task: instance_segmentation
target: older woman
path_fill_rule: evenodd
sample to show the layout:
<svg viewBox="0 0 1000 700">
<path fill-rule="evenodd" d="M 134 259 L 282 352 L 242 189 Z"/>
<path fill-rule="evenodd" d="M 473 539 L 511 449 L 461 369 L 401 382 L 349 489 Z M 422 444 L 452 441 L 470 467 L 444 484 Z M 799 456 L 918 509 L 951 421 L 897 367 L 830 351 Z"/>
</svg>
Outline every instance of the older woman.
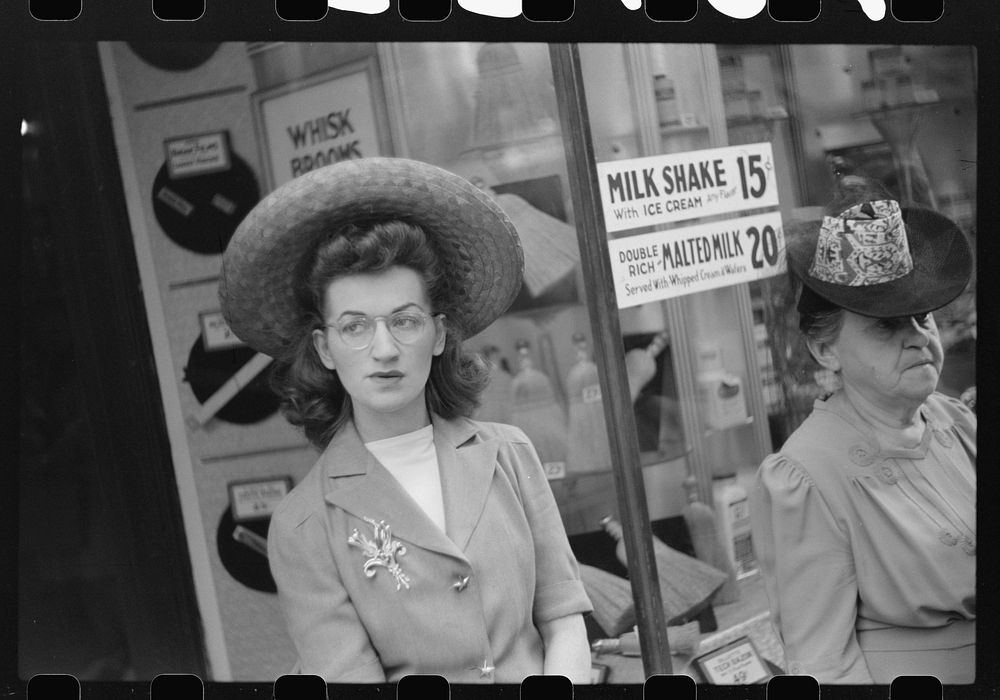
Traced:
<svg viewBox="0 0 1000 700">
<path fill-rule="evenodd" d="M 799 300 L 800 326 L 810 352 L 821 366 L 839 376 L 840 389 L 816 402 L 812 413 L 779 450 L 761 464 L 751 502 L 754 542 L 764 575 L 774 623 L 784 646 L 789 671 L 813 675 L 822 683 L 888 683 L 899 674 L 934 675 L 947 684 L 974 681 L 976 596 L 975 591 L 976 419 L 962 403 L 935 392 L 944 355 L 932 312 L 961 294 L 971 275 L 972 259 L 967 239 L 951 221 L 927 209 L 901 209 L 894 200 L 862 198 L 837 216 L 825 217 L 820 229 L 789 242 L 788 265 L 804 285 Z"/>
<path fill-rule="evenodd" d="M 301 670 L 335 682 L 391 682 L 409 674 L 439 674 L 457 683 L 519 682 L 532 673 L 562 674 L 579 683 L 589 680 L 590 660 L 582 614 L 591 610 L 547 480 L 532 445 L 518 428 L 468 419 L 489 372 L 484 363 L 462 353 L 461 340 L 479 332 L 507 309 L 520 287 L 523 259 L 514 226 L 487 195 L 455 175 L 420 162 L 382 158 L 344 162 L 314 171 L 278 189 L 257 206 L 235 234 L 225 255 L 220 299 L 231 328 L 244 342 L 277 359 L 276 381 L 286 415 L 322 452 L 318 462 L 277 508 L 269 529 L 269 561 Z"/>
</svg>

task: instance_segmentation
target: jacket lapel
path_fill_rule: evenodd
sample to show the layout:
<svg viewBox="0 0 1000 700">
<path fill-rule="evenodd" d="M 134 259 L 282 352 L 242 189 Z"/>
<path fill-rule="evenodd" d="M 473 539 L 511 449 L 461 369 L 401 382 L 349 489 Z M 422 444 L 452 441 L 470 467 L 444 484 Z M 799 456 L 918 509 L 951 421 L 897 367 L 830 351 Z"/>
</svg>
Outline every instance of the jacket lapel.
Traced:
<svg viewBox="0 0 1000 700">
<path fill-rule="evenodd" d="M 484 509 L 492 482 L 495 469 L 499 443 L 497 439 L 481 440 L 477 439 L 478 430 L 473 422 L 462 419 L 447 421 L 434 415 L 434 440 L 440 468 L 447 534 L 460 550 L 464 551 Z"/>
<path fill-rule="evenodd" d="M 460 549 L 438 528 L 392 475 L 365 447 L 353 423 L 349 421 L 333 438 L 322 456 L 327 477 L 325 500 L 359 518 L 385 522 L 394 537 L 425 549 L 464 559 Z M 363 532 L 371 526 L 366 525 Z"/>
</svg>

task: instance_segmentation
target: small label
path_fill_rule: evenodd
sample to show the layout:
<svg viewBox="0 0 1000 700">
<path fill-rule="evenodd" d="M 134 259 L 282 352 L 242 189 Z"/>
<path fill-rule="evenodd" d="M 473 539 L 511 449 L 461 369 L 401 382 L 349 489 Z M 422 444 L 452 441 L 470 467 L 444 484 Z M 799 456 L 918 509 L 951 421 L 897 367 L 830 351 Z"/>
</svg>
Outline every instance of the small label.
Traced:
<svg viewBox="0 0 1000 700">
<path fill-rule="evenodd" d="M 228 483 L 231 509 L 234 521 L 239 522 L 271 516 L 277 506 L 290 490 L 292 481 L 290 477 Z"/>
<path fill-rule="evenodd" d="M 230 170 L 231 162 L 227 131 L 216 132 L 171 139 L 164 142 L 168 173 L 171 179 L 176 179 L 209 173 Z"/>
<path fill-rule="evenodd" d="M 771 675 L 750 639 L 746 637 L 741 637 L 733 642 L 697 658 L 693 661 L 708 683 L 720 685 L 743 685 L 762 682 Z"/>
<path fill-rule="evenodd" d="M 695 113 L 687 112 L 682 112 L 680 115 L 680 122 L 683 127 L 695 127 L 699 125 L 697 116 Z"/>
<path fill-rule="evenodd" d="M 176 211 L 182 216 L 187 217 L 193 212 L 194 208 L 192 204 L 175 192 L 166 187 L 162 187 L 157 193 L 157 198 L 162 202 Z"/>
<path fill-rule="evenodd" d="M 223 195 L 218 193 L 217 193 L 212 198 L 211 203 L 214 207 L 227 215 L 232 216 L 237 208 L 237 204 Z"/>
<path fill-rule="evenodd" d="M 752 575 L 758 571 L 758 566 L 755 557 L 752 545 L 751 533 L 745 533 L 743 534 L 734 536 L 733 542 L 734 546 L 734 558 L 736 567 L 737 579 L 740 580 Z"/>
<path fill-rule="evenodd" d="M 600 386 L 598 385 L 593 385 L 589 386 L 583 387 L 582 392 L 582 399 L 583 403 L 596 403 L 600 402 L 602 398 Z"/>
<path fill-rule="evenodd" d="M 542 465 L 548 480 L 555 480 L 564 478 L 566 475 L 566 463 L 563 461 L 557 461 L 555 462 L 544 462 Z"/>
<path fill-rule="evenodd" d="M 199 317 L 204 348 L 207 351 L 217 350 L 234 347 L 243 346 L 242 341 L 234 335 L 225 320 L 221 311 L 200 313 Z"/>
<path fill-rule="evenodd" d="M 734 528 L 749 526 L 749 508 L 748 499 L 745 498 L 729 503 L 730 514 Z"/>
</svg>

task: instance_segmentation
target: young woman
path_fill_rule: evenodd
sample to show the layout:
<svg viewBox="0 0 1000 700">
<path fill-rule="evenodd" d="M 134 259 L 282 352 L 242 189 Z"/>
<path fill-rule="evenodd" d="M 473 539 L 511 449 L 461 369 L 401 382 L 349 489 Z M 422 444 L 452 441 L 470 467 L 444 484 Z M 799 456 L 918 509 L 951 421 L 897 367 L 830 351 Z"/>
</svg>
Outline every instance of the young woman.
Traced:
<svg viewBox="0 0 1000 700">
<path fill-rule="evenodd" d="M 821 366 L 837 374 L 841 388 L 827 398 L 815 401 L 814 411 L 780 449 L 761 464 L 751 502 L 754 542 L 765 578 L 773 620 L 783 642 L 789 671 L 813 675 L 821 683 L 890 683 L 898 674 L 936 675 L 943 683 L 968 683 L 974 680 L 976 599 L 975 582 L 976 418 L 962 403 L 935 392 L 944 355 L 932 313 L 964 290 L 972 271 L 971 249 L 963 233 L 947 218 L 926 209 L 900 209 L 897 202 L 863 193 L 855 202 L 846 202 L 838 216 L 826 216 L 820 229 L 789 242 L 788 265 L 804 284 L 798 305 L 800 324 L 809 350 Z"/>
<path fill-rule="evenodd" d="M 318 462 L 273 514 L 269 534 L 269 560 L 301 670 L 335 682 L 391 682 L 409 674 L 438 674 L 455 683 L 518 682 L 535 673 L 561 674 L 580 684 L 589 680 L 590 658 L 582 614 L 591 610 L 549 486 L 533 447 L 518 428 L 468 419 L 489 376 L 484 362 L 462 353 L 462 339 L 478 333 L 507 309 L 520 288 L 523 259 L 514 226 L 490 198 L 465 180 L 433 166 L 408 160 L 379 158 L 344 162 L 314 171 L 279 188 L 256 207 L 232 238 L 224 258 L 220 300 L 231 328 L 243 341 L 277 360 L 275 379 L 286 415 L 322 452 Z"/>
</svg>

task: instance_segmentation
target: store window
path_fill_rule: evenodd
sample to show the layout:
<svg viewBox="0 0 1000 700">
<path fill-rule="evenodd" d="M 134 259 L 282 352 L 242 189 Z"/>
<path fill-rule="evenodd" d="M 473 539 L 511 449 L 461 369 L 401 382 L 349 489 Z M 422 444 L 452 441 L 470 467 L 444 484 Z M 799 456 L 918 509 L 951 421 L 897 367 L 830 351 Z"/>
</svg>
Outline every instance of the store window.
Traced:
<svg viewBox="0 0 1000 700">
<path fill-rule="evenodd" d="M 691 161 L 715 148 L 742 147 L 749 153 L 765 145 L 776 198 L 769 211 L 779 213 L 784 231 L 816 223 L 846 176 L 865 176 L 879 180 L 904 204 L 935 207 L 955 220 L 974 241 L 975 177 L 975 59 L 969 49 L 950 47 L 670 45 L 599 45 L 581 45 L 581 59 L 598 172 L 616 173 L 613 164 L 624 161 L 648 165 Z M 800 339 L 794 309 L 797 289 L 777 267 L 771 274 L 702 291 L 660 292 L 658 300 L 634 305 L 618 297 L 623 328 L 635 317 L 654 318 L 670 332 L 673 368 L 679 390 L 679 411 L 686 427 L 686 453 L 664 485 L 671 497 L 646 489 L 650 504 L 683 495 L 679 479 L 686 475 L 698 485 L 697 497 L 714 507 L 739 584 L 733 596 L 716 595 L 715 612 L 722 627 L 747 631 L 767 659 L 781 666 L 783 653 L 766 620 L 768 604 L 759 578 L 747 521 L 719 517 L 745 496 L 762 457 L 778 448 L 812 410 L 814 400 L 830 392 L 830 375 L 813 362 Z M 947 356 L 938 390 L 974 401 L 975 281 L 959 299 L 937 313 Z M 637 217 L 636 207 L 607 207 L 603 209 L 612 253 L 687 238 L 707 219 L 682 214 L 658 226 L 631 225 L 617 219 Z M 633 203 L 653 193 L 638 178 Z"/>
<path fill-rule="evenodd" d="M 149 320 L 179 479 L 187 485 L 185 517 L 211 665 L 220 680 L 270 680 L 291 668 L 294 658 L 260 546 L 267 519 L 239 523 L 232 494 L 246 483 L 268 484 L 279 491 L 304 476 L 316 454 L 282 418 L 264 380 L 266 364 L 224 332 L 216 297 L 221 250 L 241 216 L 271 189 L 304 172 L 344 158 L 390 155 L 420 159 L 464 176 L 494 197 L 519 229 L 527 261 L 522 290 L 509 312 L 466 344 L 490 361 L 493 375 L 477 417 L 516 424 L 533 439 L 597 610 L 587 623 L 591 642 L 617 638 L 650 621 L 633 596 L 634 573 L 623 560 L 619 505 L 633 496 L 645 511 L 632 536 L 654 551 L 666 626 L 673 635 L 674 671 L 695 674 L 692 658 L 746 636 L 776 669 L 784 668 L 747 526 L 745 496 L 757 467 L 803 421 L 825 381 L 799 345 L 791 290 L 781 263 L 783 230 L 816 221 L 843 176 L 861 173 L 880 178 L 903 200 L 937 206 L 975 235 L 975 55 L 953 47 L 672 45 L 589 44 L 578 46 L 584 90 L 576 106 L 550 46 L 509 42 L 359 44 L 230 43 L 192 46 L 182 60 L 123 43 L 102 44 L 101 52 L 147 306 L 158 310 Z M 604 230 L 584 229 L 584 214 L 607 204 L 577 181 L 581 133 L 599 172 L 650 157 L 673 169 L 679 191 L 671 212 L 643 209 L 643 178 L 617 180 L 626 204 L 604 209 Z M 626 291 L 613 279 L 587 279 L 582 264 L 588 236 L 599 236 L 616 266 L 641 278 L 648 263 L 644 241 L 653 240 L 688 269 L 676 279 Z M 942 389 L 957 396 L 974 389 L 974 288 L 943 314 L 948 357 Z M 729 186 L 762 198 L 758 206 L 695 202 L 696 190 L 718 176 L 715 159 L 732 164 Z M 594 652 L 595 667 L 609 683 L 642 682 L 641 657 Z M 211 169 L 177 172 L 170 150 L 195 143 L 228 154 Z M 604 327 L 591 311 L 598 303 L 615 315 L 620 335 L 603 367 L 594 352 Z M 702 238 L 718 257 L 755 256 L 760 265 L 705 267 Z M 699 512 L 723 538 L 713 555 L 698 548 Z M 757 231 L 746 243 L 703 232 L 720 222 Z M 618 491 L 631 451 L 637 454 L 638 494 Z M 238 371 L 243 384 L 221 408 L 216 394 Z M 588 125 L 565 126 L 572 106 L 584 107 Z M 612 405 L 626 406 L 635 430 L 624 431 Z M 628 387 L 608 382 L 611 376 L 626 376 Z"/>
</svg>

